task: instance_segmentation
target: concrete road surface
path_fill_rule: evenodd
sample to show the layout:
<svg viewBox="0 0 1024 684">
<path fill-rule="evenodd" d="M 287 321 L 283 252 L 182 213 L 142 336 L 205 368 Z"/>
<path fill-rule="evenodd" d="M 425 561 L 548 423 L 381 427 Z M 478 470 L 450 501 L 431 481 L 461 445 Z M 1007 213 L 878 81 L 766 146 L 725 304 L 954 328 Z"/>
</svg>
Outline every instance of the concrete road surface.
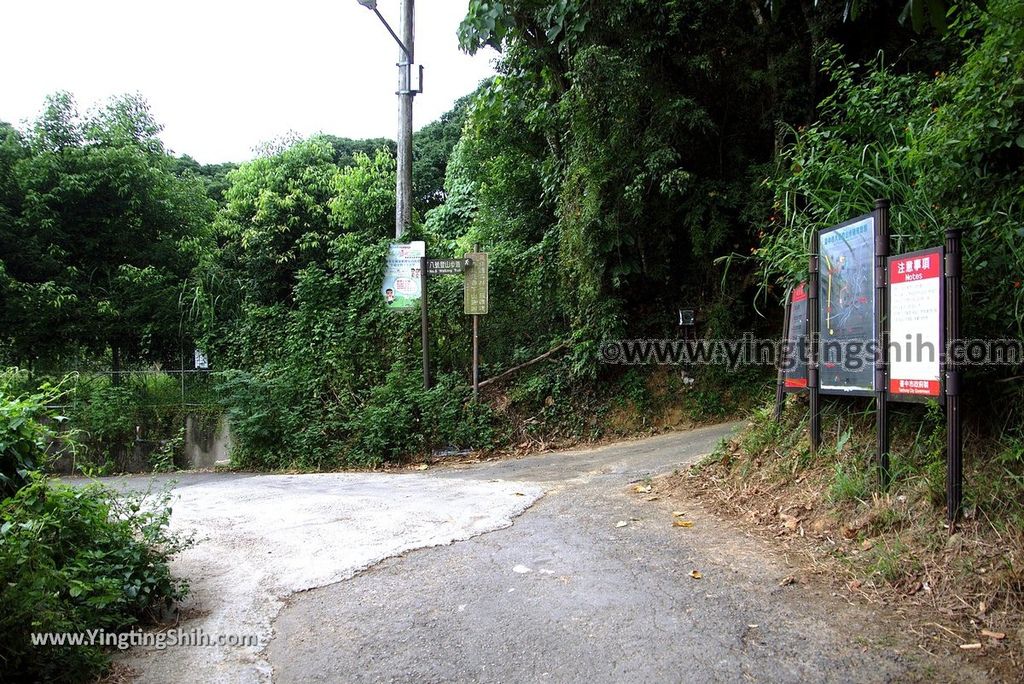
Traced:
<svg viewBox="0 0 1024 684">
<path fill-rule="evenodd" d="M 739 425 L 731 424 L 603 447 L 401 475 L 196 476 L 181 483 L 174 525 L 199 529 L 209 539 L 181 559 L 175 568 L 192 578 L 199 617 L 181 625 L 188 630 L 198 624 L 211 634 L 254 632 L 266 640 L 258 648 L 134 649 L 126 660 L 148 681 L 402 682 L 706 682 L 900 681 L 943 677 L 942 665 L 901 644 L 877 616 L 825 592 L 782 582 L 794 570 L 763 544 L 696 508 L 686 514 L 696 522 L 693 529 L 673 528 L 671 504 L 636 496 L 629 484 L 695 461 Z M 958 679 L 971 681 L 975 673 L 959 670 Z"/>
</svg>

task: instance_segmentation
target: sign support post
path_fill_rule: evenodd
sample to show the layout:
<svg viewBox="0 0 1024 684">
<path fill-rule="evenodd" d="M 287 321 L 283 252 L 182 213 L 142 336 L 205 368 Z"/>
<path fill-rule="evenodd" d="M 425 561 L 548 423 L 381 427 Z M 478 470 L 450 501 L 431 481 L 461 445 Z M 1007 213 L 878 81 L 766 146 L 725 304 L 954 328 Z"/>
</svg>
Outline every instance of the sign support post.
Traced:
<svg viewBox="0 0 1024 684">
<path fill-rule="evenodd" d="M 421 308 L 421 336 L 423 381 L 425 391 L 431 388 L 430 378 L 429 353 L 429 328 L 428 305 L 428 260 L 425 253 L 420 259 Z"/>
<path fill-rule="evenodd" d="M 890 235 L 889 224 L 890 201 L 886 199 L 877 199 L 875 203 L 875 322 L 875 341 L 877 345 L 874 373 L 876 408 L 876 447 L 880 486 L 883 491 L 888 488 L 890 477 L 890 436 L 887 406 L 888 335 L 887 300 L 888 262 Z"/>
<path fill-rule="evenodd" d="M 961 381 L 961 369 L 955 354 L 950 353 L 957 346 L 960 336 L 960 291 L 962 259 L 961 229 L 947 229 L 945 236 L 945 348 L 944 352 L 945 368 L 945 407 L 947 435 L 947 473 L 946 482 L 947 520 L 951 533 L 962 508 L 963 463 L 962 456 L 962 415 L 960 409 Z"/>
<path fill-rule="evenodd" d="M 478 400 L 479 392 L 479 315 L 475 314 L 472 317 L 472 335 L 473 339 L 472 350 L 472 368 L 473 398 L 474 402 Z"/>
<path fill-rule="evenodd" d="M 478 401 L 479 391 L 479 314 L 475 313 L 472 316 L 472 372 L 473 398 L 474 402 Z M 479 243 L 474 243 L 474 253 L 480 252 Z"/>
<path fill-rule="evenodd" d="M 819 269 L 820 237 L 818 231 L 814 231 L 812 235 L 811 253 L 809 261 L 808 276 L 808 342 L 811 346 L 807 369 L 810 410 L 810 449 L 812 458 L 816 456 L 821 442 L 819 378 L 819 329 L 820 325 L 819 306 Z"/>
</svg>

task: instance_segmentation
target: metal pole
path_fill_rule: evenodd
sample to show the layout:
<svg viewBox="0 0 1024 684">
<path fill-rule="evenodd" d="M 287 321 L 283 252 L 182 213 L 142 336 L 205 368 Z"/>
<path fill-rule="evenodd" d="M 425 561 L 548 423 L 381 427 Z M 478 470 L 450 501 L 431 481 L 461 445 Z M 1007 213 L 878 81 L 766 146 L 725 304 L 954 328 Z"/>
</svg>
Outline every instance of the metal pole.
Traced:
<svg viewBox="0 0 1024 684">
<path fill-rule="evenodd" d="M 428 276 L 427 272 L 428 260 L 425 254 L 420 260 L 421 304 L 421 330 L 422 364 L 424 389 L 429 390 L 431 386 L 430 379 L 429 348 L 428 291 Z"/>
<path fill-rule="evenodd" d="M 787 359 L 785 355 L 780 355 L 777 361 L 778 367 L 776 393 L 774 411 L 774 420 L 779 421 L 783 413 L 785 398 L 785 368 Z M 788 347 L 788 342 L 790 334 L 790 321 L 792 302 L 792 287 L 785 294 L 784 316 L 782 337 L 783 347 L 787 349 L 787 354 L 793 353 Z"/>
<path fill-rule="evenodd" d="M 961 229 L 948 229 L 945 236 L 945 405 L 947 436 L 947 475 L 946 479 L 947 521 L 952 532 L 962 506 L 963 467 L 962 452 L 962 416 L 960 410 L 961 380 L 961 370 L 956 354 L 950 353 L 956 346 L 960 337 L 960 298 L 962 258 Z"/>
<path fill-rule="evenodd" d="M 819 310 L 818 306 L 819 292 L 819 261 L 820 239 L 818 231 L 814 231 L 812 238 L 811 253 L 809 260 L 808 275 L 808 341 L 810 345 L 810 353 L 808 363 L 808 388 L 810 407 L 810 449 L 812 457 L 816 456 L 821 442 L 819 379 Z"/>
<path fill-rule="evenodd" d="M 890 239 L 889 220 L 890 201 L 886 199 L 876 199 L 875 206 L 875 339 L 880 348 L 876 351 L 874 375 L 876 406 L 876 447 L 880 486 L 884 490 L 888 488 L 890 479 L 890 437 L 887 407 L 888 344 L 887 287 L 887 266 Z"/>
<path fill-rule="evenodd" d="M 475 314 L 472 317 L 473 339 L 473 355 L 472 364 L 473 386 L 473 400 L 477 402 L 479 394 L 479 315 Z"/>
<path fill-rule="evenodd" d="M 402 38 L 399 56 L 397 162 L 396 185 L 396 238 L 400 238 L 411 224 L 412 208 L 412 146 L 413 124 L 413 99 L 415 94 L 412 90 L 411 73 L 414 56 L 414 0 L 402 0 L 400 18 Z"/>
<path fill-rule="evenodd" d="M 472 314 L 472 334 L 473 338 L 472 353 L 472 368 L 473 398 L 474 402 L 478 400 L 479 392 L 479 314 Z M 479 252 L 479 244 L 474 243 L 474 253 Z"/>
</svg>

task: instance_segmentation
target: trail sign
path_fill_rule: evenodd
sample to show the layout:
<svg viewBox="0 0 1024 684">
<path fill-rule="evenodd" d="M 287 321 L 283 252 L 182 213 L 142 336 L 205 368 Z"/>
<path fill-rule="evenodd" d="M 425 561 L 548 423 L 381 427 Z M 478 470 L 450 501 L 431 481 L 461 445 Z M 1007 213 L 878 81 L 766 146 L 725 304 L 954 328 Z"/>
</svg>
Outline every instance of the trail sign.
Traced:
<svg viewBox="0 0 1024 684">
<path fill-rule="evenodd" d="M 385 275 L 381 290 L 386 307 L 393 309 L 413 309 L 419 306 L 421 294 L 420 259 L 425 256 L 425 241 L 416 241 L 406 244 L 390 244 Z"/>
<path fill-rule="evenodd" d="M 942 397 L 941 358 L 944 351 L 943 328 L 943 248 L 937 247 L 888 258 L 889 295 L 889 399 L 896 401 L 912 401 Z"/>
<path fill-rule="evenodd" d="M 474 252 L 466 255 L 466 261 L 470 263 L 465 270 L 464 293 L 464 313 L 472 315 L 482 315 L 488 313 L 489 300 L 488 281 L 488 257 L 486 253 Z"/>
<path fill-rule="evenodd" d="M 428 273 L 429 276 L 460 274 L 464 272 L 469 265 L 469 258 L 465 259 L 429 259 L 427 263 Z"/>
</svg>

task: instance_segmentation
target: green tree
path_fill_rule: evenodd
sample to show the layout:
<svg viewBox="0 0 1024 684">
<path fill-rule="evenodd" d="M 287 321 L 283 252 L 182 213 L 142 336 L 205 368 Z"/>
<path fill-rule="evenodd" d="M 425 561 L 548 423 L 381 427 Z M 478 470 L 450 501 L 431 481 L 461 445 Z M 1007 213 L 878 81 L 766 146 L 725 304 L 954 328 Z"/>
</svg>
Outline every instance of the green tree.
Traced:
<svg viewBox="0 0 1024 684">
<path fill-rule="evenodd" d="M 448 162 L 461 135 L 475 92 L 457 100 L 452 109 L 445 113 L 437 120 L 428 124 L 415 133 L 413 137 L 413 192 L 416 209 L 422 214 L 444 203 L 446 198 L 445 187 L 445 176 Z"/>
<path fill-rule="evenodd" d="M 164 360 L 176 355 L 179 347 L 180 319 L 178 304 L 180 287 L 194 263 L 193 243 L 211 216 L 212 206 L 198 181 L 178 178 L 158 137 L 159 129 L 141 97 L 125 96 L 84 117 L 78 115 L 71 96 L 63 93 L 50 97 L 43 114 L 23 137 L 6 130 L 0 154 L 3 208 L 0 212 L 0 235 L 8 295 L 0 311 L 0 318 L 13 361 L 47 365 L 84 353 L 97 354 L 109 349 L 116 367 L 121 361 Z"/>
</svg>

